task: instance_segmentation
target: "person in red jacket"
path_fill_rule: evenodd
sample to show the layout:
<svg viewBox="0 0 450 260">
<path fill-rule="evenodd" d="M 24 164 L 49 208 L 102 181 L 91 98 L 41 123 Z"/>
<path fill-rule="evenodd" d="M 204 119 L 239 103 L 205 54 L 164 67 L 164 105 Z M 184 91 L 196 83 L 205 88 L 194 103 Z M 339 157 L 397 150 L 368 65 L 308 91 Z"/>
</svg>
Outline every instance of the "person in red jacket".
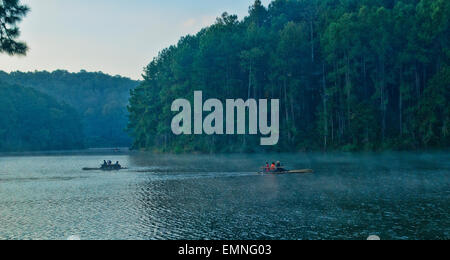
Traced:
<svg viewBox="0 0 450 260">
<path fill-rule="evenodd" d="M 275 171 L 277 168 L 275 163 L 273 162 L 270 168 L 271 171 Z"/>
</svg>

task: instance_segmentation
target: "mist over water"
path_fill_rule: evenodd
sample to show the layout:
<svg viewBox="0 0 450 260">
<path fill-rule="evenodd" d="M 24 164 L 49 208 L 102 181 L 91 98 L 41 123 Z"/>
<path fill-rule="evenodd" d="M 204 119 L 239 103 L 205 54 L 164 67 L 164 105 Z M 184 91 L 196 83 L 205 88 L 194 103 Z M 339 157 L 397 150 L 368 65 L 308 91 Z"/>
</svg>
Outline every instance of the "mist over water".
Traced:
<svg viewBox="0 0 450 260">
<path fill-rule="evenodd" d="M 0 239 L 66 239 L 70 237 L 78 237 L 82 239 L 366 239 L 371 235 L 376 235 L 384 239 L 450 239 L 450 153 L 327 154 L 245 155 L 160 155 L 141 153 L 126 154 L 75 154 L 11 157 L 0 157 Z M 267 161 L 272 162 L 280 159 L 288 169 L 312 168 L 316 173 L 309 175 L 259 175 L 255 172 Z M 123 166 L 130 169 L 119 172 L 82 171 L 82 167 L 96 167 L 104 160 L 120 161 Z"/>
</svg>

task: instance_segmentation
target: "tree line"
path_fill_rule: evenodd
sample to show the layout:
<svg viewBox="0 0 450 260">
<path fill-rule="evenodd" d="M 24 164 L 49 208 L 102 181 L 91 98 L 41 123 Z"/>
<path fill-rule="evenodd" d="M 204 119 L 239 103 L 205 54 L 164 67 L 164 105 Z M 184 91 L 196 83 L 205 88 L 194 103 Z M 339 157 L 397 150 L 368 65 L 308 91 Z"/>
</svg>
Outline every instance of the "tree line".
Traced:
<svg viewBox="0 0 450 260">
<path fill-rule="evenodd" d="M 268 149 L 273 151 L 326 150 L 348 150 L 415 149 L 448 147 L 450 143 L 450 113 L 449 108 L 450 62 L 450 0 L 275 0 L 266 8 L 257 0 L 249 9 L 249 15 L 240 21 L 236 15 L 223 14 L 215 23 L 196 34 L 182 37 L 177 44 L 164 49 L 144 70 L 144 80 L 139 87 L 132 91 L 129 108 L 130 117 L 129 131 L 134 139 L 134 148 L 172 152 L 235 152 L 260 150 L 256 136 L 174 136 L 170 130 L 170 121 L 174 114 L 170 110 L 171 103 L 178 98 L 192 99 L 194 90 L 202 90 L 206 98 L 278 98 L 281 102 L 281 136 L 279 145 Z"/>
<path fill-rule="evenodd" d="M 77 112 L 70 106 L 62 104 L 55 99 L 49 96 L 32 89 L 0 82 L 0 152 L 7 152 L 35 151 L 46 150 L 56 150 L 79 149 L 84 147 L 84 137 L 80 119 Z"/>
<path fill-rule="evenodd" d="M 66 104 L 76 111 L 81 124 L 84 137 L 83 143 L 85 147 L 94 148 L 129 147 L 132 141 L 126 131 L 128 120 L 127 106 L 130 95 L 130 90 L 136 87 L 139 83 L 128 78 L 117 76 L 112 76 L 99 72 L 91 72 L 81 71 L 78 73 L 72 73 L 62 70 L 50 72 L 43 71 L 29 72 L 16 72 L 6 73 L 0 70 L 0 80 L 6 83 L 28 87 L 50 96 L 62 104 Z"/>
<path fill-rule="evenodd" d="M 90 73 L 83 71 L 76 73 L 72 73 L 62 70 L 51 72 L 18 72 L 6 73 L 0 70 L 0 98 L 1 102 L 0 135 L 0 151 L 9 151 L 78 149 L 88 147 L 107 147 L 130 146 L 131 140 L 125 131 L 128 120 L 126 107 L 128 102 L 130 90 L 137 86 L 138 82 L 124 77 L 107 75 L 101 72 Z M 29 7 L 23 4 L 18 0 L 0 0 L 0 54 L 4 53 L 10 55 L 26 55 L 28 48 L 27 44 L 19 40 L 20 32 L 18 24 L 29 12 Z"/>
</svg>

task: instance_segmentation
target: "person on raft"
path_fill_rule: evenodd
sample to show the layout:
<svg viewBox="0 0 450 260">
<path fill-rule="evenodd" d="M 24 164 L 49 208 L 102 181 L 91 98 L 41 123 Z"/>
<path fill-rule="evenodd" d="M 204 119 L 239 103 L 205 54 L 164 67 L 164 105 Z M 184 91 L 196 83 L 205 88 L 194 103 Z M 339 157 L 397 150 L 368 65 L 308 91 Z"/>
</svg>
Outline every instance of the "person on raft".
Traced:
<svg viewBox="0 0 450 260">
<path fill-rule="evenodd" d="M 118 160 L 114 166 L 114 167 L 118 168 L 122 168 Z"/>
<path fill-rule="evenodd" d="M 263 168 L 265 172 L 269 172 L 270 170 L 270 166 L 268 162 L 266 162 L 265 166 Z"/>
<path fill-rule="evenodd" d="M 270 169 L 270 171 L 275 171 L 276 170 L 276 166 L 275 162 L 272 162 Z"/>
<path fill-rule="evenodd" d="M 285 172 L 288 171 L 284 168 L 282 166 L 280 161 L 277 161 L 275 165 L 276 167 L 275 172 Z"/>
</svg>

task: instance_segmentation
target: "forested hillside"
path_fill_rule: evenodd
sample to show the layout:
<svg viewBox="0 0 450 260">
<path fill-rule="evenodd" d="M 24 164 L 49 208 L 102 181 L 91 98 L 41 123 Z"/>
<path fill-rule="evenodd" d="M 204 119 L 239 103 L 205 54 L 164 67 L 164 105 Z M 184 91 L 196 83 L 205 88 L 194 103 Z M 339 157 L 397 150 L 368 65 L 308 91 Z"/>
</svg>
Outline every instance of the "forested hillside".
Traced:
<svg viewBox="0 0 450 260">
<path fill-rule="evenodd" d="M 138 85 L 138 82 L 125 78 L 117 76 L 114 77 L 103 73 L 90 73 L 83 71 L 79 73 L 71 73 L 61 70 L 52 72 L 31 72 L 29 73 L 17 72 L 10 73 L 0 72 L 0 80 L 10 83 L 32 88 L 49 95 L 55 98 L 59 101 L 67 104 L 76 109 L 80 116 L 82 123 L 86 147 L 116 147 L 120 146 L 127 147 L 131 144 L 131 140 L 125 131 L 128 120 L 126 107 L 128 103 L 130 90 Z"/>
<path fill-rule="evenodd" d="M 30 88 L 26 88 L 16 85 L 9 85 L 0 81 L 0 151 L 3 152 L 15 151 L 59 150 L 83 148 L 83 138 L 82 129 L 80 119 L 76 111 L 69 106 L 60 104 L 55 99 Z"/>
<path fill-rule="evenodd" d="M 174 114 L 170 110 L 171 103 L 178 98 L 192 98 L 194 90 L 202 90 L 205 98 L 277 98 L 281 100 L 281 136 L 279 146 L 267 148 L 278 151 L 296 151 L 308 149 L 374 150 L 381 149 L 414 149 L 448 147 L 450 143 L 450 113 L 449 108 L 450 66 L 450 0 L 275 0 L 266 9 L 258 0 L 249 8 L 249 15 L 242 20 L 226 13 L 214 24 L 195 35 L 181 38 L 177 45 L 161 51 L 145 70 L 145 81 L 133 92 L 129 110 L 131 115 L 129 129 L 135 141 L 134 148 L 152 150 L 184 152 L 194 151 L 211 152 L 246 151 L 261 149 L 258 138 L 245 136 L 176 136 L 171 133 L 170 122 Z"/>
</svg>

